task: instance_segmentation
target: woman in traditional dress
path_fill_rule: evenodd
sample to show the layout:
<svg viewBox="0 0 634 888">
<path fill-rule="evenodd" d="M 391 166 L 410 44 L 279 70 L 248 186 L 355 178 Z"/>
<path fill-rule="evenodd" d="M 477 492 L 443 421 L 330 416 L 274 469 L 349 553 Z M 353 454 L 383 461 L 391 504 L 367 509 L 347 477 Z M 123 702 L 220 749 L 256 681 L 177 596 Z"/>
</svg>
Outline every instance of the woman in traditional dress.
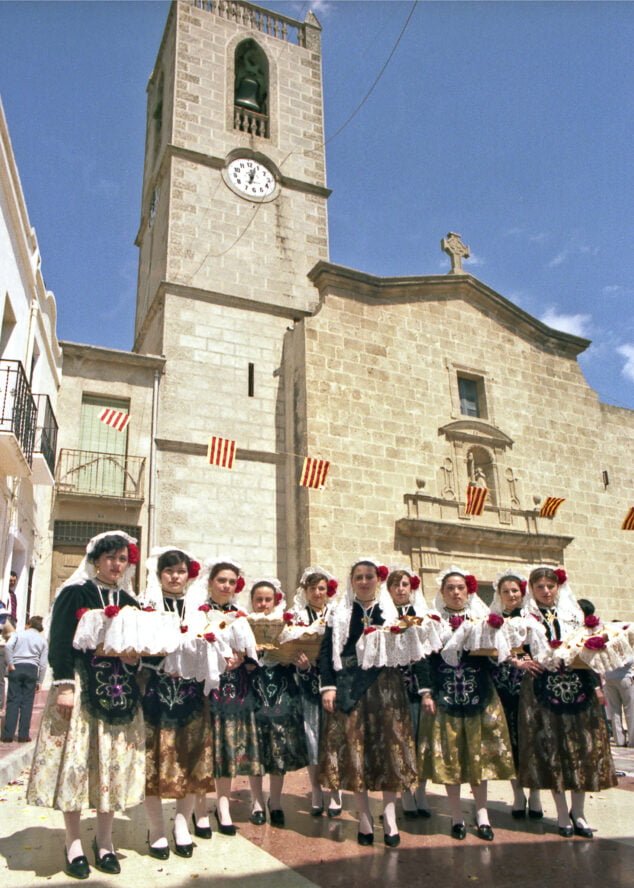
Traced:
<svg viewBox="0 0 634 888">
<path fill-rule="evenodd" d="M 317 817 L 322 815 L 324 810 L 324 800 L 322 788 L 318 778 L 319 744 L 322 722 L 321 697 L 319 687 L 319 671 L 317 665 L 312 664 L 304 651 L 296 657 L 297 676 L 301 694 L 302 707 L 308 754 L 308 764 L 307 769 L 311 786 L 311 815 Z M 305 569 L 300 580 L 290 613 L 290 625 L 305 625 L 308 634 L 315 625 L 324 626 L 331 600 L 336 596 L 338 585 L 336 579 L 328 572 L 319 566 L 312 566 Z M 337 817 L 342 811 L 341 791 L 332 790 L 327 810 L 328 817 Z"/>
<path fill-rule="evenodd" d="M 419 776 L 445 785 L 452 819 L 451 834 L 456 839 L 466 838 L 466 828 L 461 809 L 460 788 L 462 783 L 470 783 L 475 802 L 476 834 L 483 839 L 490 842 L 494 836 L 487 810 L 487 780 L 492 779 L 509 779 L 514 776 L 510 739 L 504 713 L 491 678 L 489 661 L 487 657 L 463 653 L 455 667 L 447 663 L 440 654 L 434 654 L 417 664 L 416 670 L 421 693 L 421 721 L 419 737 Z M 474 576 L 453 565 L 436 577 L 440 587 L 434 603 L 439 616 L 455 630 L 466 620 L 487 616 L 488 608 L 477 595 L 477 582 Z"/>
<path fill-rule="evenodd" d="M 232 778 L 239 775 L 254 776 L 262 774 L 255 713 L 257 703 L 247 665 L 249 661 L 244 650 L 235 650 L 227 662 L 227 670 L 221 675 L 219 688 L 212 690 L 209 697 L 213 740 L 213 759 L 217 798 L 216 818 L 219 831 L 231 837 L 237 833 L 231 817 L 230 802 Z M 191 595 L 197 602 L 202 592 L 205 596 L 198 609 L 223 613 L 229 617 L 239 611 L 235 600 L 245 585 L 240 566 L 233 559 L 222 558 L 206 562 Z"/>
<path fill-rule="evenodd" d="M 538 675 L 525 675 L 521 688 L 519 711 L 519 780 L 523 787 L 550 789 L 556 806 L 559 835 L 566 838 L 576 835 L 591 839 L 593 831 L 585 819 L 585 795 L 587 791 L 599 792 L 617 784 L 609 743 L 605 717 L 597 695 L 598 677 L 592 670 L 566 668 L 555 671 L 540 670 Z M 567 635 L 584 624 L 583 614 L 572 594 L 564 569 L 539 566 L 531 571 L 529 578 L 529 596 L 525 612 L 541 623 L 551 647 L 556 649 Z M 566 799 L 565 790 L 571 790 L 570 805 Z"/>
<path fill-rule="evenodd" d="M 114 617 L 123 606 L 139 606 L 127 589 L 139 554 L 133 538 L 120 530 L 100 534 L 89 541 L 81 565 L 60 590 L 54 604 L 50 626 L 49 659 L 53 674 L 53 689 L 49 696 L 38 736 L 27 793 L 28 803 L 57 808 L 63 811 L 65 827 L 64 869 L 67 875 L 80 879 L 88 878 L 90 870 L 80 836 L 81 810 L 94 807 L 97 812 L 96 834 L 93 843 L 96 868 L 108 874 L 120 873 L 120 866 L 112 842 L 113 813 L 135 806 L 143 800 L 145 784 L 145 738 L 139 691 L 136 681 L 137 663 L 129 658 L 98 655 L 95 649 L 83 652 L 73 649 L 73 640 L 79 620 L 86 610 L 103 609 L 106 618 Z"/>
<path fill-rule="evenodd" d="M 383 795 L 383 816 L 384 844 L 395 848 L 400 842 L 396 819 L 395 802 L 397 793 L 414 785 L 416 781 L 415 752 L 411 719 L 402 675 L 397 667 L 372 667 L 364 670 L 358 666 L 356 644 L 361 635 L 386 622 L 379 601 L 379 586 L 388 576 L 388 569 L 367 557 L 354 562 L 350 570 L 347 596 L 328 616 L 328 625 L 320 651 L 319 662 L 322 704 L 327 715 L 320 754 L 319 780 L 333 790 L 343 789 L 354 792 L 359 815 L 358 840 L 359 845 L 372 845 L 374 840 L 373 821 L 369 806 L 368 791 L 381 791 Z"/>
<path fill-rule="evenodd" d="M 536 674 L 540 669 L 527 652 L 519 653 L 515 652 L 509 659 L 500 663 L 496 661 L 492 665 L 492 677 L 506 716 L 516 773 L 519 767 L 518 711 L 520 690 L 523 678 L 527 671 Z M 506 618 L 516 618 L 521 616 L 527 585 L 526 579 L 513 569 L 509 568 L 501 573 L 493 583 L 494 595 L 490 611 Z M 514 819 L 525 819 L 527 809 L 527 799 L 516 775 L 511 780 L 514 797 L 511 813 Z M 541 819 L 543 815 L 539 789 L 529 789 L 528 816 L 532 819 Z"/>
<path fill-rule="evenodd" d="M 281 802 L 285 773 L 307 767 L 308 757 L 301 704 L 301 696 L 293 665 L 285 665 L 275 662 L 273 655 L 265 652 L 258 667 L 252 674 L 253 688 L 259 703 L 256 716 L 260 754 L 264 774 L 268 774 L 270 790 L 268 804 L 271 826 L 282 827 L 286 824 Z M 251 607 L 253 614 L 274 615 L 277 609 L 280 618 L 284 610 L 284 597 L 278 579 L 262 579 L 254 582 L 250 593 Z M 251 789 L 252 803 L 251 821 L 257 824 L 264 824 L 265 820 L 262 776 L 251 776 L 249 780 Z"/>
<path fill-rule="evenodd" d="M 395 617 L 422 617 L 428 611 L 420 587 L 420 577 L 404 567 L 392 569 L 387 579 L 386 587 L 396 611 Z M 400 795 L 405 818 L 427 818 L 431 816 L 426 796 L 426 780 L 422 780 L 414 790 L 406 789 Z M 420 695 L 414 665 L 410 665 L 399 667 L 405 683 L 414 733 L 414 741 L 418 749 L 418 729 L 420 718 Z"/>
<path fill-rule="evenodd" d="M 208 699 L 205 695 L 202 682 L 165 673 L 161 668 L 162 659 L 144 660 L 144 665 L 152 670 L 142 699 L 146 726 L 146 795 L 145 804 L 149 825 L 148 843 L 150 856 L 162 860 L 168 859 L 170 851 L 164 823 L 162 798 L 177 799 L 173 835 L 176 855 L 187 858 L 192 856 L 193 844 L 189 828 L 190 818 L 198 838 L 211 838 L 205 795 L 214 788 L 211 728 Z M 189 616 L 185 591 L 188 585 L 199 573 L 200 565 L 190 555 L 179 549 L 167 547 L 153 550 L 147 562 L 148 580 L 145 597 L 148 604 L 157 610 L 177 613 L 182 631 L 186 631 Z M 198 820 L 195 814 L 196 796 L 200 798 Z"/>
</svg>

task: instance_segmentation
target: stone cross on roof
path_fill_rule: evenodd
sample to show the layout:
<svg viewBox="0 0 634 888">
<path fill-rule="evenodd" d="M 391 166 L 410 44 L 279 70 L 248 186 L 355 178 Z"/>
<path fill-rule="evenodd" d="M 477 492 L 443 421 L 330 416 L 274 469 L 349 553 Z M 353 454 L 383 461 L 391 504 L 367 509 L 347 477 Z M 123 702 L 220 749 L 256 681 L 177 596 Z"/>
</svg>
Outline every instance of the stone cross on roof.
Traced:
<svg viewBox="0 0 634 888">
<path fill-rule="evenodd" d="M 448 274 L 467 274 L 462 267 L 462 260 L 469 258 L 470 254 L 469 247 L 462 242 L 460 233 L 450 232 L 441 241 L 441 249 L 449 255 L 451 262 L 451 268 Z"/>
</svg>

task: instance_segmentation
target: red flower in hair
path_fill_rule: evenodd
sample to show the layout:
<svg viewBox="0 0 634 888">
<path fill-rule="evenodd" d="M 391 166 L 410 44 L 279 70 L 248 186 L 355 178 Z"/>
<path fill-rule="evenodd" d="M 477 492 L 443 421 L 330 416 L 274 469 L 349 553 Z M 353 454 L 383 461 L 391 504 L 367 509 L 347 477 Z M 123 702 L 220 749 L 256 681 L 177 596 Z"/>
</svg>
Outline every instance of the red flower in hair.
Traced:
<svg viewBox="0 0 634 888">
<path fill-rule="evenodd" d="M 145 606 L 141 609 L 145 612 L 155 612 L 155 608 L 151 605 L 146 605 L 148 606 Z"/>
<path fill-rule="evenodd" d="M 499 629 L 504 623 L 504 619 L 502 616 L 495 613 L 490 613 L 487 618 L 487 623 L 495 629 Z"/>
<path fill-rule="evenodd" d="M 420 577 L 417 575 L 411 575 L 410 578 L 410 584 L 412 591 L 417 591 L 421 584 Z"/>
<path fill-rule="evenodd" d="M 378 578 L 382 583 L 386 580 L 389 574 L 389 569 L 385 565 L 381 565 L 376 568 Z"/>
<path fill-rule="evenodd" d="M 400 634 L 404 631 L 401 627 L 400 627 L 396 625 L 390 627 L 390 632 L 395 635 Z"/>
<path fill-rule="evenodd" d="M 519 584 L 522 596 L 526 595 L 527 585 L 527 581 L 525 580 L 520 580 Z"/>
<path fill-rule="evenodd" d="M 285 612 L 282 618 L 285 623 L 289 624 L 293 623 L 294 616 L 292 612 Z"/>
<path fill-rule="evenodd" d="M 180 627 L 180 631 L 183 635 L 184 634 L 188 631 L 188 626 L 186 625 L 181 625 Z"/>
<path fill-rule="evenodd" d="M 558 568 L 554 570 L 555 576 L 556 574 L 558 584 L 560 585 L 564 584 L 567 580 L 567 575 L 566 571 L 562 568 Z"/>
<path fill-rule="evenodd" d="M 559 648 L 562 644 L 562 641 L 557 639 L 553 639 L 551 640 L 550 640 L 549 644 L 551 648 L 555 649 Z"/>
<path fill-rule="evenodd" d="M 110 618 L 114 618 L 120 612 L 121 608 L 116 605 L 109 605 L 104 608 L 104 613 L 106 617 Z"/>
<path fill-rule="evenodd" d="M 327 585 L 327 597 L 332 598 L 337 592 L 338 588 L 338 584 L 337 580 L 333 578 L 333 579 L 328 580 Z"/>
<path fill-rule="evenodd" d="M 128 562 L 132 565 L 136 565 L 139 561 L 140 557 L 139 548 L 133 543 L 129 543 L 127 549 L 128 547 Z"/>
<path fill-rule="evenodd" d="M 586 616 L 584 620 L 584 624 L 586 628 L 590 628 L 591 629 L 595 628 L 600 625 L 601 621 L 599 617 L 593 614 Z"/>
<path fill-rule="evenodd" d="M 473 575 L 466 575 L 464 578 L 467 588 L 468 594 L 475 594 L 478 589 L 478 583 L 476 577 Z"/>
<path fill-rule="evenodd" d="M 449 623 L 451 627 L 454 631 L 458 629 L 461 626 L 465 619 L 465 617 L 461 615 L 454 615 L 449 618 Z"/>
<path fill-rule="evenodd" d="M 364 635 L 368 635 L 376 631 L 376 627 L 374 626 L 368 626 L 364 628 L 363 633 Z"/>
<path fill-rule="evenodd" d="M 601 636 L 591 636 L 590 638 L 586 639 L 584 643 L 584 647 L 590 650 L 601 650 L 606 647 L 606 643 L 605 639 Z"/>
<path fill-rule="evenodd" d="M 78 621 L 80 620 L 85 613 L 89 612 L 90 608 L 88 608 L 84 607 L 79 609 L 75 612 L 75 616 Z"/>
<path fill-rule="evenodd" d="M 216 637 L 214 633 L 213 632 L 209 632 L 204 634 L 204 638 L 207 642 L 212 643 L 216 641 Z"/>
<path fill-rule="evenodd" d="M 199 575 L 200 571 L 200 563 L 194 560 L 191 560 L 188 565 L 188 579 L 194 579 Z"/>
<path fill-rule="evenodd" d="M 198 607 L 198 610 L 203 612 L 206 613 L 210 611 L 211 610 L 211 606 L 209 604 L 205 603 Z"/>
<path fill-rule="evenodd" d="M 281 592 L 275 592 L 274 599 L 274 601 L 275 605 L 279 605 L 282 601 L 283 600 L 283 596 Z"/>
<path fill-rule="evenodd" d="M 429 613 L 428 615 L 430 619 L 432 619 L 439 622 L 441 621 L 441 619 L 439 615 L 434 613 Z"/>
<path fill-rule="evenodd" d="M 244 589 L 245 585 L 245 581 L 244 577 L 240 576 L 237 578 L 235 590 L 236 588 L 236 593 L 239 593 Z"/>
</svg>

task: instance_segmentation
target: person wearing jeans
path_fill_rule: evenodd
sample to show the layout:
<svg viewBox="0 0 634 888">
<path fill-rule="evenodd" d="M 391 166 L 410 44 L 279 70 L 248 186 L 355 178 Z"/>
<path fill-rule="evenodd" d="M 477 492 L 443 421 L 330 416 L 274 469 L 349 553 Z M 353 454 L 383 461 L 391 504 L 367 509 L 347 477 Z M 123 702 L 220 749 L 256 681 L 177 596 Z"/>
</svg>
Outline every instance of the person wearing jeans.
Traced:
<svg viewBox="0 0 634 888">
<path fill-rule="evenodd" d="M 13 742 L 16 729 L 18 733 L 18 742 L 27 742 L 31 739 L 29 733 L 35 694 L 43 680 L 47 663 L 47 644 L 42 635 L 43 621 L 40 616 L 33 616 L 29 620 L 24 631 L 15 632 L 6 644 L 5 655 L 8 677 L 8 689 L 6 713 L 2 742 L 8 743 Z"/>
</svg>

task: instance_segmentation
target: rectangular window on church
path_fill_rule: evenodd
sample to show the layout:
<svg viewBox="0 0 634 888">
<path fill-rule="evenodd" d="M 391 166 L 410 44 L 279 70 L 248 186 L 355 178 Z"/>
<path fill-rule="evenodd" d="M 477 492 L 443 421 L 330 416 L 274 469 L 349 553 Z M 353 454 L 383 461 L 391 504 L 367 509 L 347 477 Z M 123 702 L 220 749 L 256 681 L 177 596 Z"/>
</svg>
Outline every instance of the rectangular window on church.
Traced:
<svg viewBox="0 0 634 888">
<path fill-rule="evenodd" d="M 465 416 L 486 418 L 486 403 L 484 393 L 484 383 L 482 378 L 465 376 L 458 374 L 458 388 L 460 404 L 460 413 Z"/>
</svg>

